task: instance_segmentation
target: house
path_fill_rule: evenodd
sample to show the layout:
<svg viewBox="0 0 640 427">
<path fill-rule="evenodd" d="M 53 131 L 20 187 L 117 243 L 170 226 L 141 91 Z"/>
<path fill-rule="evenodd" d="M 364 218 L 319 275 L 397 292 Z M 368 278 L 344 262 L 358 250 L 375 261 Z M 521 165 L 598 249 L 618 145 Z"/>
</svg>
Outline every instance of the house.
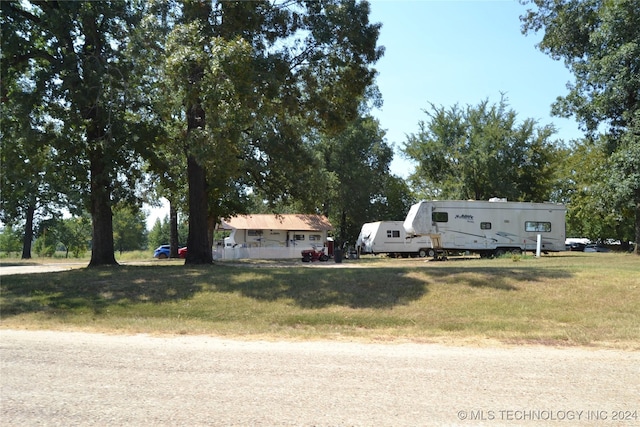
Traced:
<svg viewBox="0 0 640 427">
<path fill-rule="evenodd" d="M 221 221 L 220 228 L 231 230 L 231 234 L 224 241 L 225 258 L 295 258 L 300 256 L 300 250 L 315 247 L 322 247 L 329 239 L 329 233 L 334 228 L 325 216 L 320 215 L 304 214 L 254 214 L 252 215 L 240 215 Z M 279 251 L 250 251 L 255 248 L 284 249 Z M 242 249 L 236 253 L 230 255 L 229 250 Z"/>
</svg>

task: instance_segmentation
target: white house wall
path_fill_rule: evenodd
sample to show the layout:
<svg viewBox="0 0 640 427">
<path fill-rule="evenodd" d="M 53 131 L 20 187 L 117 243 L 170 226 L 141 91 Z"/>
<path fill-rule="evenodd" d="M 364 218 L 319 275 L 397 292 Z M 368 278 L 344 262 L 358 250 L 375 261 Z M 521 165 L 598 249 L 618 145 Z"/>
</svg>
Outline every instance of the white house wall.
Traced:
<svg viewBox="0 0 640 427">
<path fill-rule="evenodd" d="M 293 230 L 289 231 L 283 230 L 260 230 L 255 231 L 238 229 L 232 231 L 230 236 L 236 245 L 229 244 L 219 249 L 218 258 L 229 259 L 257 258 L 264 259 L 295 258 L 301 257 L 301 251 L 305 249 L 310 249 L 314 247 L 320 248 L 324 246 L 329 234 L 325 231 Z"/>
</svg>

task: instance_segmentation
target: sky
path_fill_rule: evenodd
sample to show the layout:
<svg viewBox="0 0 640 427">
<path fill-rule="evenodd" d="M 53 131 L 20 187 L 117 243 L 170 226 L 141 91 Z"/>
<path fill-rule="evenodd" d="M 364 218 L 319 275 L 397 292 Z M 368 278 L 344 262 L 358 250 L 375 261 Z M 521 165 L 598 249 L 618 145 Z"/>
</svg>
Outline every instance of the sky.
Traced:
<svg viewBox="0 0 640 427">
<path fill-rule="evenodd" d="M 386 140 L 396 148 L 391 168 L 392 174 L 405 178 L 414 170 L 414 165 L 401 155 L 400 148 L 408 135 L 417 133 L 419 122 L 428 119 L 424 112 L 432 104 L 446 107 L 476 105 L 487 99 L 493 104 L 500 101 L 501 94 L 505 94 L 508 104 L 518 115 L 518 123 L 530 118 L 537 120 L 540 126 L 554 124 L 558 130 L 556 138 L 568 141 L 582 136 L 575 120 L 551 117 L 551 105 L 557 97 L 567 94 L 566 84 L 573 78 L 562 62 L 555 61 L 534 46 L 541 40 L 542 34 L 522 35 L 520 17 L 527 9 L 516 0 L 370 0 L 371 9 L 370 22 L 382 24 L 378 45 L 385 47 L 385 55 L 373 66 L 378 72 L 377 83 L 383 98 L 383 108 L 371 111 L 386 132 Z M 158 209 L 149 209 L 148 227 L 152 226 L 157 218 L 163 218 L 169 213 L 166 205 Z"/>
<path fill-rule="evenodd" d="M 457 104 L 463 107 L 469 105 L 475 106 L 487 98 L 491 104 L 500 102 L 501 94 L 505 94 L 509 107 L 517 113 L 519 123 L 529 118 L 536 119 L 541 127 L 553 123 L 558 130 L 554 138 L 567 141 L 583 136 L 574 119 L 564 119 L 551 116 L 551 105 L 557 97 L 568 94 L 566 84 L 574 79 L 562 61 L 555 61 L 535 47 L 543 34 L 522 35 L 519 17 L 528 9 L 516 0 L 480 0 L 472 1 L 440 0 L 370 0 L 371 7 L 370 22 L 382 24 L 378 45 L 385 46 L 385 54 L 374 66 L 378 72 L 377 83 L 383 98 L 383 108 L 371 111 L 386 132 L 387 142 L 394 145 L 396 151 L 390 172 L 401 177 L 407 177 L 414 169 L 413 164 L 402 157 L 399 149 L 408 135 L 417 133 L 419 122 L 429 119 L 423 110 L 430 110 L 432 104 L 449 108 Z"/>
</svg>

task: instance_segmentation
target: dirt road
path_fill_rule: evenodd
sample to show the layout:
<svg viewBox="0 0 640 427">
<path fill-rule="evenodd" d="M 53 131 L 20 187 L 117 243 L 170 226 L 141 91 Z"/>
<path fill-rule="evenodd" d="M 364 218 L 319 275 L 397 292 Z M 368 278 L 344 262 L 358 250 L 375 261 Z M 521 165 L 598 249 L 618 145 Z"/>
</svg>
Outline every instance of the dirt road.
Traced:
<svg viewBox="0 0 640 427">
<path fill-rule="evenodd" d="M 63 271 L 86 266 L 86 263 L 58 263 L 54 264 L 34 265 L 27 264 L 21 265 L 0 266 L 0 276 L 19 274 L 23 274 L 46 273 Z"/>
<path fill-rule="evenodd" d="M 307 425 L 332 426 L 537 425 L 586 425 L 640 426 L 640 352 L 536 347 L 493 348 L 455 347 L 426 344 L 373 344 L 326 342 L 248 342 L 205 337 L 172 337 L 122 336 L 61 332 L 0 330 L 0 367 L 1 424 L 5 426 L 148 426 L 272 426 Z"/>
</svg>

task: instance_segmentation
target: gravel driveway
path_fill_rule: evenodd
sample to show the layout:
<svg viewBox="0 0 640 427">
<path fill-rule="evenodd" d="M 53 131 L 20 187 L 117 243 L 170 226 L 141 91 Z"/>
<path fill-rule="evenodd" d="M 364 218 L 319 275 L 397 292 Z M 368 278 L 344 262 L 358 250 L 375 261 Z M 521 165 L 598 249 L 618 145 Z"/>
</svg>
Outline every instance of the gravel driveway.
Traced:
<svg viewBox="0 0 640 427">
<path fill-rule="evenodd" d="M 199 336 L 162 337 L 106 335 L 70 332 L 0 330 L 0 387 L 1 405 L 0 418 L 2 426 L 178 426 L 278 426 L 301 425 L 338 426 L 419 426 L 586 425 L 640 426 L 640 353 L 574 348 L 524 347 L 495 348 L 455 347 L 427 344 L 371 344 L 332 342 L 271 342 L 239 341 Z"/>
<path fill-rule="evenodd" d="M 0 276 L 20 274 L 26 274 L 43 273 L 56 272 L 68 270 L 75 268 L 85 267 L 87 263 L 60 263 L 56 264 L 32 265 L 28 264 L 22 265 L 0 266 Z"/>
</svg>

